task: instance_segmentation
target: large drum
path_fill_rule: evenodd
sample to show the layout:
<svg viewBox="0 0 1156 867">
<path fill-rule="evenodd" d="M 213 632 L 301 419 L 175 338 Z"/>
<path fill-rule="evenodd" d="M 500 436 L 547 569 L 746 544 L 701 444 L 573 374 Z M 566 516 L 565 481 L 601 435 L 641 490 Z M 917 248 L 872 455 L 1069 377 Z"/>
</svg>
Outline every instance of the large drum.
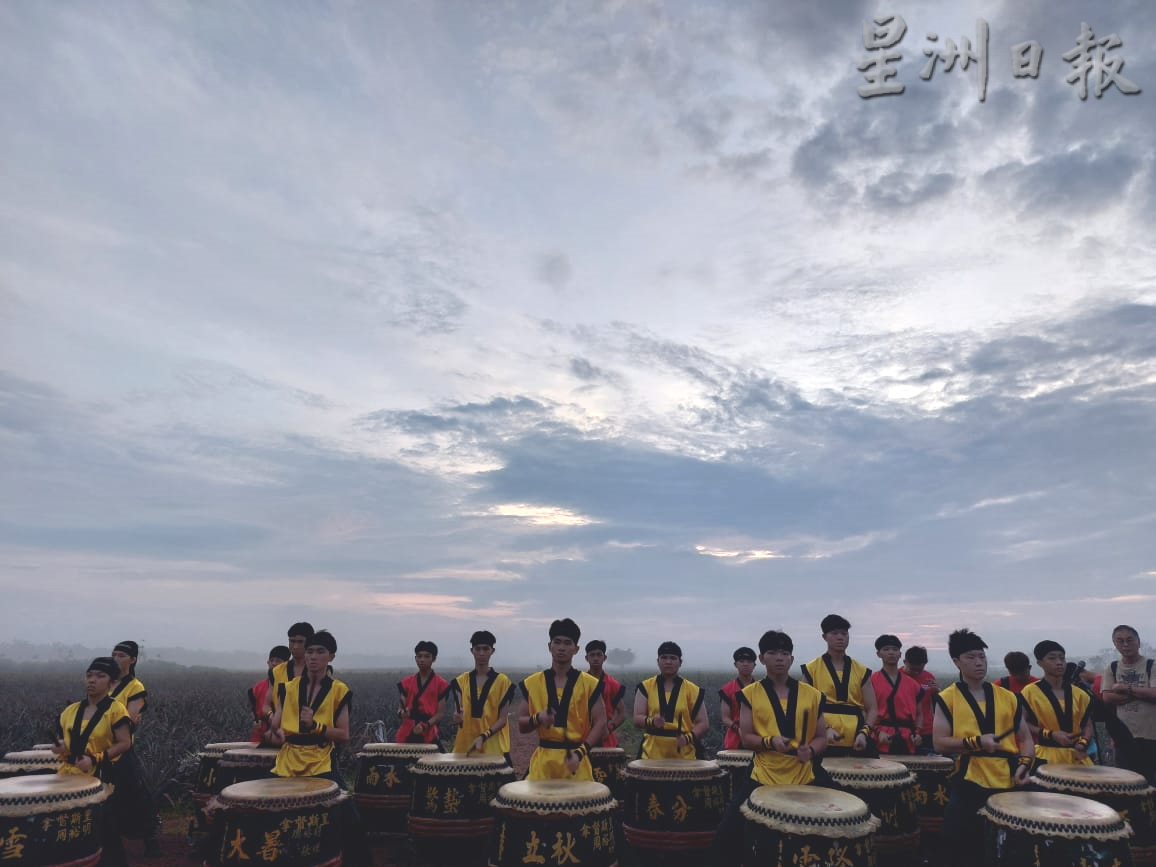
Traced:
<svg viewBox="0 0 1156 867">
<path fill-rule="evenodd" d="M 198 755 L 199 763 L 192 794 L 192 799 L 195 805 L 194 819 L 190 824 L 189 831 L 190 835 L 207 832 L 208 826 L 204 809 L 213 794 L 220 792 L 222 787 L 218 779 L 218 766 L 220 759 L 228 750 L 249 748 L 253 744 L 247 742 L 220 742 L 206 744 Z"/>
<path fill-rule="evenodd" d="M 229 786 L 238 783 L 267 778 L 271 775 L 279 754 L 279 748 L 249 746 L 227 750 L 219 759 L 217 769 L 217 793 Z"/>
<path fill-rule="evenodd" d="M 1134 835 L 1130 840 L 1133 859 L 1136 865 L 1156 865 L 1156 792 L 1140 774 L 1123 769 L 1090 765 L 1068 765 L 1049 763 L 1039 767 L 1033 780 L 1041 790 L 1087 798 L 1106 805 L 1117 811 L 1131 825 Z"/>
<path fill-rule="evenodd" d="M 494 823 L 491 804 L 502 786 L 514 781 L 514 771 L 500 755 L 437 754 L 422 757 L 410 769 L 413 785 L 413 796 L 407 823 L 414 849 L 420 861 L 449 865 L 484 864 L 487 842 Z"/>
<path fill-rule="evenodd" d="M 407 820 L 413 793 L 413 780 L 409 771 L 420 758 L 440 752 L 436 744 L 367 743 L 357 757 L 356 779 L 353 796 L 359 808 L 367 833 L 405 836 L 407 832 Z"/>
<path fill-rule="evenodd" d="M 30 775 L 0 781 L 0 862 L 24 865 L 67 865 L 71 867 L 90 867 L 97 864 L 102 854 L 104 800 L 107 791 L 99 780 L 88 776 L 68 774 L 64 775 Z"/>
<path fill-rule="evenodd" d="M 30 749 L 34 751 L 50 751 L 54 748 L 54 744 L 50 743 L 44 743 L 40 744 L 34 744 Z"/>
<path fill-rule="evenodd" d="M 921 833 L 924 838 L 936 837 L 941 833 L 944 814 L 949 798 L 949 778 L 955 768 L 955 761 L 950 757 L 938 755 L 905 755 L 892 757 L 888 760 L 900 763 L 915 775 L 916 783 L 914 793 Z"/>
<path fill-rule="evenodd" d="M 589 749 L 589 757 L 595 782 L 603 784 L 610 789 L 611 793 L 617 800 L 622 801 L 624 797 L 624 773 L 627 763 L 627 757 L 625 752 L 622 748 L 614 747 L 600 747 Z"/>
<path fill-rule="evenodd" d="M 625 801 L 623 827 L 625 839 L 636 851 L 642 863 L 667 865 L 686 864 L 701 865 L 726 808 L 729 777 L 714 761 L 670 759 L 642 759 L 629 762 L 625 772 Z"/>
<path fill-rule="evenodd" d="M 880 866 L 910 864 L 917 859 L 920 841 L 920 830 L 916 792 L 916 777 L 903 765 L 893 761 L 878 759 L 844 757 L 823 760 L 822 765 L 834 781 L 865 802 L 882 824 L 875 835 L 875 849 Z"/>
<path fill-rule="evenodd" d="M 843 867 L 876 867 L 872 837 L 880 824 L 864 801 L 848 793 L 816 786 L 763 786 L 753 791 L 741 808 L 744 817 L 745 863 L 755 865 L 839 865 Z"/>
<path fill-rule="evenodd" d="M 37 775 L 56 774 L 62 762 L 49 750 L 27 750 L 25 751 L 15 751 L 4 754 L 3 759 L 0 763 L 0 779 L 29 775 Z"/>
<path fill-rule="evenodd" d="M 727 796 L 728 804 L 734 792 L 741 788 L 751 777 L 753 769 L 753 762 L 754 752 L 750 750 L 721 750 L 717 752 L 715 760 L 720 767 L 728 773 L 729 781 L 729 790 Z"/>
<path fill-rule="evenodd" d="M 514 782 L 503 785 L 492 804 L 495 816 L 495 822 L 489 845 L 489 867 L 522 867 L 527 863 L 579 864 L 591 867 L 614 867 L 617 863 L 614 828 L 611 814 L 618 804 L 608 788 L 600 783 L 547 780 Z"/>
<path fill-rule="evenodd" d="M 314 777 L 260 779 L 231 785 L 210 801 L 208 809 L 212 816 L 207 865 L 273 864 L 279 867 L 338 867 L 342 864 L 341 843 L 341 803 L 349 797 L 333 781 Z"/>
<path fill-rule="evenodd" d="M 1091 867 L 1130 867 L 1132 862 L 1128 841 L 1131 830 L 1115 810 L 1097 802 L 1073 796 L 1046 792 L 1001 792 L 990 797 L 980 813 L 984 820 L 984 840 L 985 864 L 989 867 L 1071 867 L 1076 864 Z"/>
</svg>

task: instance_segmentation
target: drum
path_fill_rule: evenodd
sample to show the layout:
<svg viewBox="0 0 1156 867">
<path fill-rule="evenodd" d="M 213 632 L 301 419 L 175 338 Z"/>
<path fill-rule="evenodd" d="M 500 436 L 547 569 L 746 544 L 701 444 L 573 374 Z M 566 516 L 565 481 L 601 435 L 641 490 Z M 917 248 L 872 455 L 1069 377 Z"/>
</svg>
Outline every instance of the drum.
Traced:
<svg viewBox="0 0 1156 867">
<path fill-rule="evenodd" d="M 437 754 L 420 758 L 410 769 L 413 785 L 413 794 L 407 825 L 414 849 L 420 861 L 449 865 L 484 864 L 486 855 L 486 845 L 494 823 L 491 804 L 502 786 L 514 780 L 514 771 L 500 755 Z"/>
<path fill-rule="evenodd" d="M 745 863 L 763 865 L 837 865 L 841 867 L 875 867 L 874 834 L 880 824 L 864 801 L 848 793 L 816 786 L 761 786 L 753 791 L 741 808 L 744 818 Z"/>
<path fill-rule="evenodd" d="M 749 750 L 721 750 L 717 752 L 715 760 L 719 766 L 728 773 L 729 781 L 729 789 L 727 795 L 728 804 L 732 796 L 745 782 L 751 778 L 754 752 Z"/>
<path fill-rule="evenodd" d="M 11 752 L 4 754 L 0 770 L 0 778 L 8 778 L 29 775 L 56 774 L 62 762 L 49 750 L 28 750 Z"/>
<path fill-rule="evenodd" d="M 626 840 L 636 851 L 641 863 L 667 865 L 686 864 L 701 865 L 726 808 L 729 777 L 714 761 L 670 759 L 642 759 L 629 762 L 624 773 L 625 795 L 623 830 Z"/>
<path fill-rule="evenodd" d="M 932 755 L 906 755 L 893 757 L 888 760 L 900 763 L 915 775 L 916 783 L 914 793 L 921 834 L 925 839 L 931 836 L 938 836 L 941 832 L 944 813 L 949 799 L 948 779 L 955 767 L 954 759 L 946 756 Z"/>
<path fill-rule="evenodd" d="M 218 780 L 218 762 L 227 750 L 250 748 L 253 744 L 247 742 L 223 742 L 207 744 L 198 755 L 199 763 L 192 794 L 192 798 L 195 804 L 194 819 L 190 824 L 189 830 L 190 836 L 199 833 L 206 833 L 208 826 L 204 808 L 214 793 L 220 792 L 222 787 Z"/>
<path fill-rule="evenodd" d="M 488 864 L 492 867 L 523 867 L 526 863 L 580 864 L 592 867 L 615 867 L 617 861 L 612 813 L 618 804 L 607 786 L 595 782 L 555 780 L 513 782 L 502 786 L 492 804 L 495 824 L 490 839 Z"/>
<path fill-rule="evenodd" d="M 590 748 L 589 757 L 595 782 L 600 783 L 609 788 L 612 794 L 617 800 L 622 801 L 624 797 L 624 789 L 623 776 L 627 761 L 626 753 L 622 748 L 614 747 Z"/>
<path fill-rule="evenodd" d="M 342 862 L 341 845 L 341 805 L 349 796 L 332 781 L 315 777 L 271 778 L 243 782 L 228 786 L 209 802 L 208 810 L 213 817 L 210 828 L 207 865 L 222 867 L 227 865 L 271 863 L 284 867 L 340 867 Z"/>
<path fill-rule="evenodd" d="M 245 747 L 227 750 L 219 759 L 217 769 L 217 793 L 234 784 L 270 777 L 280 751 L 279 748 L 263 748 L 250 745 Z"/>
<path fill-rule="evenodd" d="M 50 743 L 44 743 L 40 744 L 34 744 L 30 749 L 34 751 L 50 751 L 54 748 L 54 744 Z"/>
<path fill-rule="evenodd" d="M 865 802 L 873 815 L 880 819 L 881 825 L 875 836 L 875 850 L 880 867 L 911 864 L 917 859 L 920 842 L 920 830 L 916 792 L 916 777 L 903 765 L 897 762 L 879 759 L 844 757 L 823 760 L 822 765 L 834 781 Z"/>
<path fill-rule="evenodd" d="M 1130 841 L 1133 860 L 1136 865 L 1156 865 L 1156 792 L 1140 774 L 1123 769 L 1090 765 L 1066 765 L 1049 763 L 1039 766 L 1033 781 L 1041 790 L 1087 798 L 1106 805 L 1117 811 L 1131 826 L 1134 834 Z"/>
<path fill-rule="evenodd" d="M 353 794 L 368 833 L 406 836 L 407 832 L 407 818 L 413 793 L 413 781 L 409 770 L 421 757 L 439 752 L 436 744 L 367 743 L 357 757 L 356 779 Z"/>
<path fill-rule="evenodd" d="M 92 867 L 101 859 L 103 834 L 103 812 L 107 789 L 94 777 L 72 774 L 23 776 L 0 781 L 0 861 L 28 865 L 67 865 L 71 867 Z"/>
<path fill-rule="evenodd" d="M 1132 864 L 1128 841 L 1131 830 L 1116 811 L 1105 805 L 1084 798 L 1047 792 L 1020 791 L 994 794 L 979 812 L 984 821 L 985 864 L 989 867 L 1021 867 L 1025 865 L 1044 867 L 1070 867 L 1075 864 L 1090 867 L 1127 867 Z"/>
</svg>

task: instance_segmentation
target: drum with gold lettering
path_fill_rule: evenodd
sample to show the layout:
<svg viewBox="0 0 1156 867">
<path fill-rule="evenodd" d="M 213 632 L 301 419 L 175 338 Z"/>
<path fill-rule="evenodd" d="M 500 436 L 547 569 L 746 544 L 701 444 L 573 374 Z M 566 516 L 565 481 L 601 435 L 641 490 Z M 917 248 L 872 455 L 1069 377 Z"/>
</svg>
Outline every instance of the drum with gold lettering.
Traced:
<svg viewBox="0 0 1156 867">
<path fill-rule="evenodd" d="M 449 865 L 485 864 L 486 844 L 493 826 L 492 802 L 502 786 L 514 781 L 514 771 L 501 755 L 437 754 L 421 757 L 410 769 L 413 785 L 413 794 L 407 824 L 415 852 L 420 862 Z"/>
<path fill-rule="evenodd" d="M 875 851 L 880 867 L 906 867 L 917 860 L 920 841 L 920 830 L 916 792 L 916 777 L 902 764 L 891 760 L 848 757 L 824 758 L 822 765 L 834 781 L 867 803 L 873 815 L 880 819 L 881 825 L 875 836 Z"/>
<path fill-rule="evenodd" d="M 591 867 L 617 867 L 614 827 L 612 814 L 618 804 L 608 787 L 597 782 L 556 780 L 515 781 L 502 786 L 492 804 L 495 817 L 489 847 L 489 867 L 521 867 L 526 864 L 579 864 Z"/>
<path fill-rule="evenodd" d="M 407 820 L 413 793 L 413 780 L 409 771 L 420 758 L 440 752 L 436 744 L 367 743 L 357 755 L 356 779 L 353 794 L 368 833 L 406 836 L 407 832 Z"/>
<path fill-rule="evenodd" d="M 668 865 L 700 865 L 725 812 L 729 777 L 714 761 L 670 759 L 641 759 L 629 762 L 625 771 L 625 798 L 623 825 L 624 838 L 634 849 L 641 863 Z"/>
<path fill-rule="evenodd" d="M 589 749 L 589 757 L 595 782 L 600 783 L 608 787 L 615 798 L 620 801 L 624 799 L 624 773 L 627 762 L 626 752 L 620 747 L 599 747 Z"/>
<path fill-rule="evenodd" d="M 1117 811 L 1131 825 L 1134 835 L 1130 841 L 1133 860 L 1136 867 L 1156 865 L 1156 792 L 1141 774 L 1119 768 L 1090 765 L 1068 765 L 1048 763 L 1037 768 L 1033 781 L 1041 790 L 1087 798 L 1106 805 Z"/>
<path fill-rule="evenodd" d="M 985 864 L 989 867 L 1036 867 L 1070 867 L 1077 864 L 1092 867 L 1129 867 L 1133 864 L 1127 840 L 1132 831 L 1116 811 L 1105 805 L 1084 798 L 1047 792 L 1013 791 L 993 795 L 979 812 L 984 821 Z"/>
<path fill-rule="evenodd" d="M 917 778 L 914 794 L 921 833 L 924 838 L 940 835 L 944 813 L 949 799 L 948 780 L 954 769 L 955 763 L 951 757 L 937 755 L 905 755 L 891 757 L 887 760 L 901 763 Z"/>
<path fill-rule="evenodd" d="M 745 863 L 755 865 L 839 865 L 843 867 L 875 867 L 874 834 L 881 824 L 863 800 L 846 792 L 815 786 L 776 785 L 759 787 L 752 792 L 743 806 Z"/>
<path fill-rule="evenodd" d="M 217 769 L 218 792 L 233 784 L 266 778 L 270 775 L 276 763 L 280 750 L 274 747 L 256 747 L 250 744 L 244 747 L 227 750 L 219 759 Z"/>
<path fill-rule="evenodd" d="M 0 780 L 0 863 L 24 865 L 67 865 L 71 867 L 91 867 L 99 862 L 102 854 L 103 814 L 106 789 L 97 778 L 77 774 L 43 775 L 36 774 Z"/>
<path fill-rule="evenodd" d="M 195 804 L 194 819 L 190 824 L 189 835 L 207 832 L 207 820 L 203 809 L 214 794 L 220 792 L 222 786 L 218 778 L 218 766 L 220 759 L 228 750 L 249 748 L 253 744 L 246 742 L 217 742 L 206 744 L 198 754 L 198 767 L 193 787 L 192 798 Z"/>
<path fill-rule="evenodd" d="M 728 804 L 733 793 L 751 778 L 754 752 L 750 750 L 719 750 L 716 755 L 715 760 L 720 767 L 728 773 L 730 783 L 727 798 Z"/>
<path fill-rule="evenodd" d="M 330 780 L 314 777 L 260 779 L 229 785 L 210 801 L 208 807 L 211 819 L 206 864 L 218 867 L 246 864 L 269 864 L 278 867 L 339 867 L 342 863 L 341 840 L 341 805 L 349 796 Z"/>
<path fill-rule="evenodd" d="M 49 750 L 32 750 L 7 752 L 0 763 L 0 779 L 29 775 L 55 774 L 58 770 L 61 763 L 59 758 Z"/>
</svg>

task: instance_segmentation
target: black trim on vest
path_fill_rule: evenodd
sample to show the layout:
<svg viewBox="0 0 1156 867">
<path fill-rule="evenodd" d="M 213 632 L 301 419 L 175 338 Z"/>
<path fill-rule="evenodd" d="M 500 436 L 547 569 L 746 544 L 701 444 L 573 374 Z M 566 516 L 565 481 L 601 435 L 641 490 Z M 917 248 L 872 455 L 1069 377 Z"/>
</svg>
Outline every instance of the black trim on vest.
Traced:
<svg viewBox="0 0 1156 867">
<path fill-rule="evenodd" d="M 87 725 L 83 725 L 83 710 L 88 701 L 86 700 L 78 705 L 71 728 L 70 745 L 70 760 L 72 764 L 76 764 L 82 756 L 86 754 L 88 742 L 96 726 L 111 706 L 113 699 L 107 695 L 96 704 L 94 712 Z"/>
<path fill-rule="evenodd" d="M 567 671 L 566 683 L 563 689 L 561 699 L 557 698 L 555 674 L 552 668 L 543 671 L 545 680 L 547 704 L 547 709 L 554 713 L 554 726 L 564 730 L 567 726 L 568 713 L 574 690 L 580 674 L 578 670 L 572 668 Z"/>
<path fill-rule="evenodd" d="M 780 735 L 788 740 L 795 738 L 799 681 L 788 676 L 787 683 L 788 695 L 786 708 L 784 709 L 775 691 L 773 681 L 769 678 L 764 678 L 761 683 L 773 710 Z"/>
<path fill-rule="evenodd" d="M 837 676 L 830 654 L 825 652 L 821 658 L 835 687 L 835 698 L 838 703 L 848 703 L 851 669 L 851 659 L 848 655 L 844 657 L 842 679 Z"/>
</svg>

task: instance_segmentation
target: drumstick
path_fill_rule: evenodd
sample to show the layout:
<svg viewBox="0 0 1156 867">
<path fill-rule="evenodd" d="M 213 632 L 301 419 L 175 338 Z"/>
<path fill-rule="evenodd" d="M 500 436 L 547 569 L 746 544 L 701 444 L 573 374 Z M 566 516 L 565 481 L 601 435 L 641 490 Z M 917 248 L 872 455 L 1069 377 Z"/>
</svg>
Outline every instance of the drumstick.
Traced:
<svg viewBox="0 0 1156 867">
<path fill-rule="evenodd" d="M 798 745 L 796 749 L 796 754 L 804 745 L 809 721 L 808 717 L 809 711 L 804 709 L 802 719 L 802 724 L 798 739 Z"/>
</svg>

